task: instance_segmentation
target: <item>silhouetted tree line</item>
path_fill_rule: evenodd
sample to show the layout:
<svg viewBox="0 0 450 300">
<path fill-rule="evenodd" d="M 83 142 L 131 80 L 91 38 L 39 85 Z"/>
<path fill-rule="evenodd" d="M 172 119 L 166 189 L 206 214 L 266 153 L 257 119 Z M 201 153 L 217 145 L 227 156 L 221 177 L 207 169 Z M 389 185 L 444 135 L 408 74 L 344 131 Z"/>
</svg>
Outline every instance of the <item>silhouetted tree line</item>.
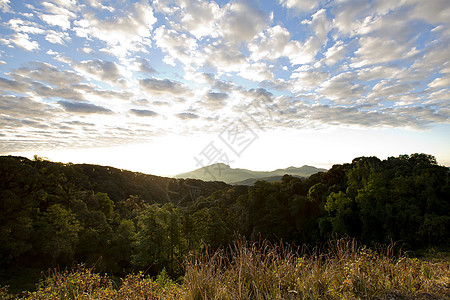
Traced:
<svg viewBox="0 0 450 300">
<path fill-rule="evenodd" d="M 450 169 L 438 165 L 434 157 L 426 154 L 412 154 L 380 160 L 375 157 L 363 157 L 354 159 L 351 164 L 335 165 L 327 172 L 316 173 L 305 180 L 286 175 L 279 182 L 258 181 L 254 186 L 232 186 L 219 182 L 204 182 L 199 180 L 166 178 L 95 165 L 81 165 L 54 163 L 40 159 L 30 160 L 22 157 L 0 156 L 0 268 L 4 274 L 17 267 L 45 269 L 54 266 L 63 267 L 82 262 L 118 275 L 132 271 L 145 270 L 151 274 L 158 274 L 163 268 L 174 277 L 183 274 L 182 263 L 188 253 L 206 246 L 217 248 L 229 244 L 237 234 L 250 238 L 253 236 L 301 244 L 313 244 L 326 241 L 335 233 L 353 236 L 368 244 L 402 240 L 409 249 L 436 246 L 448 246 L 450 227 Z"/>
</svg>

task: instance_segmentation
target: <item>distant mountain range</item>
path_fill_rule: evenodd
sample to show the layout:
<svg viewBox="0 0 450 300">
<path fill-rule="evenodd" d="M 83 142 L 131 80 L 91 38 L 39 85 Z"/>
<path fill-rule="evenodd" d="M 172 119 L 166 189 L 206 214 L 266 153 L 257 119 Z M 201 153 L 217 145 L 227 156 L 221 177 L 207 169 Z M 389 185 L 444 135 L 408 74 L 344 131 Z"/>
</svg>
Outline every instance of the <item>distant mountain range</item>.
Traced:
<svg viewBox="0 0 450 300">
<path fill-rule="evenodd" d="M 318 168 L 312 166 L 290 167 L 283 169 L 279 169 L 272 171 L 255 171 L 244 169 L 232 168 L 228 165 L 221 163 L 215 164 L 200 168 L 193 171 L 173 176 L 176 178 L 189 178 L 198 179 L 206 181 L 222 181 L 229 184 L 236 184 L 251 185 L 255 183 L 256 181 L 261 180 L 271 181 L 280 180 L 282 176 L 287 174 L 298 177 L 308 177 L 313 174 L 319 172 L 326 172 L 326 169 Z"/>
</svg>

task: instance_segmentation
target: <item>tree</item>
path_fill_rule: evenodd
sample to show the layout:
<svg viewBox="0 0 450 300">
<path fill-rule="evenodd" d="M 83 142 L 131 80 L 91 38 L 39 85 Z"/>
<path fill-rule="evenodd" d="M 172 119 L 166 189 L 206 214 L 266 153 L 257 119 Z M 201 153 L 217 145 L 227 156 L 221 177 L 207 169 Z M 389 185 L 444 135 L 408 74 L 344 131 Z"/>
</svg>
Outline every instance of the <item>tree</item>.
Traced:
<svg viewBox="0 0 450 300">
<path fill-rule="evenodd" d="M 39 223 L 40 231 L 39 239 L 42 244 L 43 252 L 50 256 L 52 266 L 54 266 L 58 263 L 68 264 L 72 262 L 76 247 L 78 243 L 78 234 L 82 228 L 79 223 L 74 214 L 66 209 L 60 204 L 55 204 L 50 206 L 44 214 Z"/>
</svg>

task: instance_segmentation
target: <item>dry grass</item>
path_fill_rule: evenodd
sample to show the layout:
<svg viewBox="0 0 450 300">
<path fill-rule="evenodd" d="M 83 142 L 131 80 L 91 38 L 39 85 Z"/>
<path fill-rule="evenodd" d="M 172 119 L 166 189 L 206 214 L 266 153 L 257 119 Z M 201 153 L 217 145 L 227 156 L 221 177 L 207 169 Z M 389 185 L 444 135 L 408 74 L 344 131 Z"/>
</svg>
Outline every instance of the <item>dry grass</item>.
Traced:
<svg viewBox="0 0 450 300">
<path fill-rule="evenodd" d="M 267 242 L 258 243 L 238 242 L 226 251 L 221 250 L 212 254 L 205 253 L 199 256 L 191 257 L 187 263 L 185 281 L 188 299 L 386 299 L 407 299 L 427 296 L 445 299 L 450 296 L 450 272 L 448 262 L 429 262 L 394 254 L 391 246 L 374 251 L 358 244 L 354 239 L 345 238 L 331 241 L 325 253 L 316 249 L 307 254 L 298 254 L 290 246 L 274 245 Z"/>
<path fill-rule="evenodd" d="M 395 254 L 392 246 L 372 250 L 360 245 L 354 239 L 345 238 L 331 241 L 324 252 L 317 249 L 300 253 L 291 247 L 281 244 L 272 244 L 266 241 L 255 243 L 239 240 L 226 249 L 222 249 L 211 253 L 207 250 L 199 254 L 192 254 L 186 261 L 186 273 L 182 284 L 174 283 L 163 274 L 154 279 L 139 274 L 130 275 L 123 279 L 120 286 L 116 286 L 110 278 L 94 273 L 89 269 L 81 267 L 69 272 L 51 272 L 42 282 L 37 291 L 22 295 L 22 299 L 190 299 L 377 299 L 450 299 L 450 269 L 448 261 L 426 261 Z M 7 299 L 7 292 L 5 288 L 0 288 L 1 299 Z"/>
</svg>

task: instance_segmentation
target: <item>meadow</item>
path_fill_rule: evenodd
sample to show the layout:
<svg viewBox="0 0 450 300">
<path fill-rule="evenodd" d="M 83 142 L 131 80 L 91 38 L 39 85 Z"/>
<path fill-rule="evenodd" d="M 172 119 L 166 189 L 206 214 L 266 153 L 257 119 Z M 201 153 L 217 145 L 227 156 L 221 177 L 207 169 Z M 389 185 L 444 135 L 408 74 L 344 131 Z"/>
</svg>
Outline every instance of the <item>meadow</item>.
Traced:
<svg viewBox="0 0 450 300">
<path fill-rule="evenodd" d="M 141 271 L 119 279 L 105 273 L 95 273 L 92 268 L 80 265 L 64 271 L 50 270 L 42 277 L 36 291 L 23 293 L 15 296 L 8 294 L 7 287 L 2 287 L 0 293 L 1 299 L 169 299 L 450 299 L 450 272 L 449 259 L 442 254 L 435 253 L 433 258 L 413 258 L 399 249 L 396 244 L 371 248 L 362 245 L 355 239 L 347 238 L 333 239 L 325 245 L 313 249 L 299 248 L 281 243 L 271 243 L 266 240 L 255 242 L 251 242 L 239 239 L 226 248 L 212 251 L 207 248 L 198 253 L 191 253 L 184 263 L 185 275 L 176 280 L 171 279 L 164 270 L 154 278 Z"/>
</svg>

